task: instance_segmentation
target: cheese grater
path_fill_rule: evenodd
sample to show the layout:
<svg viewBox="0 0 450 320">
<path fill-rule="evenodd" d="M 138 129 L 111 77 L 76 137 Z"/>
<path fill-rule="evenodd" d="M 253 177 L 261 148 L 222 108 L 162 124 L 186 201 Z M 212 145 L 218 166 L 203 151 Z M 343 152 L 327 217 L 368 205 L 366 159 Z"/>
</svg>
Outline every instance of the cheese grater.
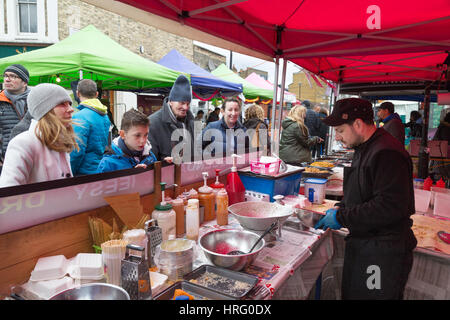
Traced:
<svg viewBox="0 0 450 320">
<path fill-rule="evenodd" d="M 137 245 L 127 244 L 126 249 L 125 258 L 121 262 L 121 273 L 122 287 L 129 295 L 131 300 L 152 300 L 152 293 L 151 286 L 149 269 L 147 260 L 145 258 L 145 248 Z M 130 255 L 129 250 L 141 251 L 141 257 L 132 255 Z"/>
<path fill-rule="evenodd" d="M 157 227 L 157 222 L 154 218 L 145 222 L 145 229 L 148 240 L 147 249 L 147 254 L 149 267 L 151 268 L 156 266 L 154 259 L 155 251 L 156 253 L 156 248 L 162 241 L 162 230 L 158 225 Z M 154 225 L 151 224 L 154 223 Z"/>
</svg>

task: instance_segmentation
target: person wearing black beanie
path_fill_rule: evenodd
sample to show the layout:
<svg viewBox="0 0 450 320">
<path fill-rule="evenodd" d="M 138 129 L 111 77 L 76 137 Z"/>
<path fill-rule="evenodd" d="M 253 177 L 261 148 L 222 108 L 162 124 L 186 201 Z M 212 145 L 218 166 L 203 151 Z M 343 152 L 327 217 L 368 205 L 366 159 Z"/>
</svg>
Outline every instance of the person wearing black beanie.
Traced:
<svg viewBox="0 0 450 320">
<path fill-rule="evenodd" d="M 27 97 L 30 91 L 28 87 L 29 77 L 29 72 L 25 67 L 19 64 L 14 64 L 9 66 L 3 71 L 2 78 L 3 82 L 2 85 L 4 90 L 0 92 L 0 162 L 0 173 L 2 167 L 1 165 L 9 142 L 12 129 L 23 119 L 27 111 Z"/>
<path fill-rule="evenodd" d="M 152 146 L 152 150 L 156 157 L 159 161 L 169 158 L 176 157 L 178 161 L 181 155 L 184 159 L 186 155 L 180 154 L 172 155 L 173 148 L 179 143 L 186 143 L 190 144 L 191 152 L 193 156 L 194 124 L 194 117 L 190 110 L 190 105 L 192 98 L 192 90 L 188 77 L 181 75 L 176 79 L 168 97 L 165 98 L 161 109 L 149 116 L 150 124 L 148 139 Z M 180 140 L 172 141 L 172 133 L 177 129 L 180 133 Z"/>
</svg>

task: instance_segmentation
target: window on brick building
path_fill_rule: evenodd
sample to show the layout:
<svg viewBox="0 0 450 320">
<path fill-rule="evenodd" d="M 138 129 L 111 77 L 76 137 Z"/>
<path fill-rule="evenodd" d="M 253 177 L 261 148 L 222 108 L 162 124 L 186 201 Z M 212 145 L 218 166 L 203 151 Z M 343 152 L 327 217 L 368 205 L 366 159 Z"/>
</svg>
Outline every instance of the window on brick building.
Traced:
<svg viewBox="0 0 450 320">
<path fill-rule="evenodd" d="M 37 0 L 18 0 L 19 27 L 20 33 L 38 33 L 37 4 Z"/>
</svg>

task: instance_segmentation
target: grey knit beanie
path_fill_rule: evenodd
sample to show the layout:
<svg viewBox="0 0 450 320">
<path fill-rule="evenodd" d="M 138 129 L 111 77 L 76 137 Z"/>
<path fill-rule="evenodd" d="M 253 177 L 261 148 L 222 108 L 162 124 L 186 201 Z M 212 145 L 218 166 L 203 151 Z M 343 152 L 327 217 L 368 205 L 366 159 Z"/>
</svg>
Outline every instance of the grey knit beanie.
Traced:
<svg viewBox="0 0 450 320">
<path fill-rule="evenodd" d="M 73 103 L 69 95 L 65 89 L 59 85 L 47 83 L 43 83 L 33 87 L 28 95 L 27 99 L 27 103 L 29 111 L 33 118 L 38 121 L 39 120 L 56 106 L 62 103 L 67 101 Z"/>
<path fill-rule="evenodd" d="M 180 75 L 176 80 L 170 92 L 169 97 L 169 101 L 186 102 L 191 102 L 192 97 L 191 92 L 191 87 L 189 81 L 187 77 L 183 75 Z"/>
<path fill-rule="evenodd" d="M 10 72 L 14 73 L 21 78 L 24 82 L 28 83 L 29 81 L 29 73 L 27 69 L 22 65 L 18 64 L 14 64 L 9 66 L 3 71 L 6 72 Z"/>
</svg>

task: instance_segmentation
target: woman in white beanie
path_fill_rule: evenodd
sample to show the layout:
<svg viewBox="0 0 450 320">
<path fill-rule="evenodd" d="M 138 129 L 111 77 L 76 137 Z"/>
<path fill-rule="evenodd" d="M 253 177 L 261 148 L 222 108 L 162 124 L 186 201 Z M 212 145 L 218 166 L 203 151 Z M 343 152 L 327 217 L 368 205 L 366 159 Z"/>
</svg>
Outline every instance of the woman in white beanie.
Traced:
<svg viewBox="0 0 450 320">
<path fill-rule="evenodd" d="M 72 177 L 70 162 L 70 152 L 78 147 L 75 134 L 72 127 L 72 101 L 66 90 L 59 85 L 44 83 L 32 88 L 27 99 L 28 110 L 33 118 L 29 129 L 13 138 L 9 143 L 6 153 L 2 172 L 0 178 L 0 187 L 5 187 Z"/>
</svg>

